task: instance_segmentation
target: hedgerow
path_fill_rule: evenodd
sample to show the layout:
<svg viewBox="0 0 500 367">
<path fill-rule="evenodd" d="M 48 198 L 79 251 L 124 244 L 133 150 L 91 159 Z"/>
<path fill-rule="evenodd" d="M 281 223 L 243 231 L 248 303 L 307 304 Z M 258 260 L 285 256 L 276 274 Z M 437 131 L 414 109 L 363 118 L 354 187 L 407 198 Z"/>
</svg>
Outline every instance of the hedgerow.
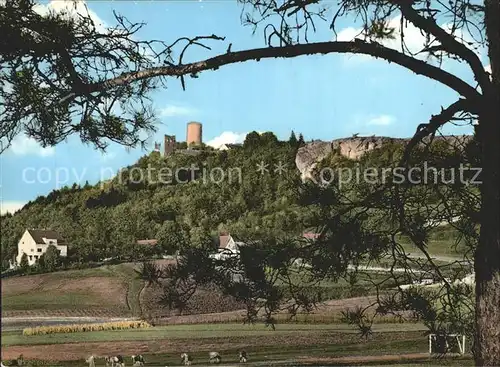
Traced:
<svg viewBox="0 0 500 367">
<path fill-rule="evenodd" d="M 27 336 L 38 335 L 43 335 L 59 333 L 71 333 L 82 332 L 97 331 L 120 330 L 130 329 L 147 328 L 151 327 L 151 325 L 144 321 L 126 321 L 124 322 L 115 322 L 103 323 L 89 324 L 67 325 L 45 326 L 30 328 L 25 328 L 23 331 L 23 335 Z"/>
</svg>

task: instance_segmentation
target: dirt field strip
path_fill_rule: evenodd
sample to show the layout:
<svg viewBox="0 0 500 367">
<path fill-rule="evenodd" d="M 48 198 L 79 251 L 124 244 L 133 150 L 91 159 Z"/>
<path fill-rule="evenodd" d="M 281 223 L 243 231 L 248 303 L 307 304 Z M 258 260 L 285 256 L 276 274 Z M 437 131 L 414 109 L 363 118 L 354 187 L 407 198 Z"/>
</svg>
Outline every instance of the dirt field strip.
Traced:
<svg viewBox="0 0 500 367">
<path fill-rule="evenodd" d="M 305 363 L 305 364 L 314 363 L 314 364 L 323 363 L 330 365 L 334 364 L 337 365 L 366 364 L 370 364 L 378 362 L 382 363 L 414 361 L 416 360 L 420 361 L 425 360 L 432 360 L 428 353 L 412 353 L 408 354 L 402 354 L 359 356 L 337 357 L 326 358 L 316 357 L 297 357 L 296 362 Z"/>
</svg>

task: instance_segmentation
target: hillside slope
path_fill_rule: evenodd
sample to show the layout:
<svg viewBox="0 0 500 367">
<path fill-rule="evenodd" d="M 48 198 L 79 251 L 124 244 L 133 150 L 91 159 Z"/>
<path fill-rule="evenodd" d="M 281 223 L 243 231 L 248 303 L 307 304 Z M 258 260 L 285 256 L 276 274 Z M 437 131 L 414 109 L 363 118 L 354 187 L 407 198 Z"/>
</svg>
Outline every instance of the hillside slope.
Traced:
<svg viewBox="0 0 500 367">
<path fill-rule="evenodd" d="M 139 315 L 138 294 L 144 283 L 135 277 L 134 264 L 115 265 L 83 270 L 73 270 L 51 273 L 2 279 L 2 317 L 62 316 L 67 317 L 85 316 L 106 318 L 111 317 L 131 317 Z"/>
<path fill-rule="evenodd" d="M 26 228 L 49 228 L 59 231 L 69 244 L 69 261 L 80 262 L 98 261 L 110 257 L 121 257 L 135 262 L 141 255 L 150 256 L 155 253 L 172 254 L 187 246 L 201 247 L 211 243 L 215 248 L 220 231 L 229 231 L 237 240 L 252 237 L 266 238 L 291 235 L 300 236 L 302 232 L 314 228 L 322 216 L 317 202 L 306 202 L 301 178 L 309 176 L 319 164 L 338 164 L 338 156 L 352 164 L 358 163 L 352 160 L 367 157 L 365 165 L 383 165 L 394 160 L 393 152 L 402 150 L 407 139 L 398 139 L 383 137 L 356 137 L 323 142 L 300 143 L 296 138 L 281 142 L 271 133 L 249 133 L 242 147 L 223 152 L 207 148 L 197 154 L 186 154 L 180 151 L 166 158 L 154 152 L 143 157 L 133 166 L 125 168 L 110 182 L 81 186 L 77 184 L 54 191 L 31 202 L 14 215 L 4 215 L 0 221 L 2 262 L 3 269 L 17 253 L 17 242 Z M 470 136 L 443 138 L 455 145 L 463 145 L 470 140 Z M 158 239 L 159 246 L 142 246 L 137 244 L 137 239 Z M 165 171 L 172 173 L 165 179 Z"/>
<path fill-rule="evenodd" d="M 45 274 L 9 277 L 1 280 L 2 318 L 16 318 L 26 320 L 33 318 L 92 318 L 107 319 L 111 318 L 158 317 L 169 317 L 178 315 L 178 311 L 169 309 L 158 303 L 161 293 L 161 288 L 155 287 L 144 287 L 144 282 L 138 278 L 134 269 L 139 269 L 139 264 L 131 263 L 126 263 L 118 265 L 107 265 L 91 269 L 62 271 Z M 242 310 L 245 306 L 231 297 L 222 295 L 220 291 L 212 287 L 200 287 L 188 303 L 182 315 L 198 315 L 210 313 L 221 313 Z M 171 263 L 171 260 L 156 260 L 157 265 L 164 266 Z M 238 319 L 238 315 L 229 314 L 231 320 Z"/>
<path fill-rule="evenodd" d="M 151 248 L 136 245 L 136 240 L 158 238 L 161 252 L 173 253 L 183 246 L 201 246 L 216 237 L 221 228 L 243 236 L 250 232 L 267 234 L 271 232 L 290 233 L 299 233 L 300 212 L 295 191 L 299 181 L 299 176 L 294 164 L 297 143 L 279 142 L 272 133 L 258 134 L 250 135 L 242 148 L 226 151 L 207 150 L 196 155 L 179 152 L 166 158 L 155 152 L 144 156 L 133 166 L 124 168 L 111 182 L 81 186 L 77 184 L 53 191 L 30 202 L 14 215 L 5 215 L 0 222 L 3 268 L 17 253 L 17 242 L 26 228 L 49 228 L 59 231 L 69 244 L 69 258 L 77 262 L 99 261 L 105 258 L 119 256 L 135 260 L 140 252 L 148 252 Z M 274 174 L 273 169 L 280 161 L 289 168 L 283 175 Z M 268 164 L 268 173 L 264 176 L 255 169 L 260 162 Z M 171 176 L 165 179 L 164 170 L 170 170 Z"/>
</svg>

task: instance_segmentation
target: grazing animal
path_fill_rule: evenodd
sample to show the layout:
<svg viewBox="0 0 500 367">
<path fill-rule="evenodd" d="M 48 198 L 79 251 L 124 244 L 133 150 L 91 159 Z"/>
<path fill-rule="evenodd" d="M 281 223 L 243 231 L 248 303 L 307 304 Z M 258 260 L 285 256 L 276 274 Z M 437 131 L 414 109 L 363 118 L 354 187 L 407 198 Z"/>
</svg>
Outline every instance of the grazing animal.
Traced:
<svg viewBox="0 0 500 367">
<path fill-rule="evenodd" d="M 217 352 L 209 352 L 209 362 L 212 363 L 220 363 L 221 361 L 221 357 L 219 353 Z"/>
<path fill-rule="evenodd" d="M 125 365 L 123 357 L 120 355 L 118 355 L 112 358 L 115 358 L 115 366 L 120 367 L 124 367 Z"/>
<path fill-rule="evenodd" d="M 144 366 L 145 362 L 143 356 L 141 355 L 136 355 L 138 356 L 133 355 L 131 356 L 132 360 L 133 366 Z"/>
<path fill-rule="evenodd" d="M 95 357 L 92 355 L 85 360 L 85 361 L 89 366 L 90 367 L 95 367 Z"/>
<path fill-rule="evenodd" d="M 22 354 L 16 359 L 14 359 L 9 362 L 8 361 L 8 366 L 24 366 L 24 361 L 23 354 Z M 0 367 L 7 367 L 4 363 L 0 361 Z"/>
<path fill-rule="evenodd" d="M 125 366 L 123 358 L 121 355 L 116 355 L 118 356 L 107 357 L 105 358 L 106 364 L 107 367 L 109 366 L 112 367 L 123 367 Z"/>
<path fill-rule="evenodd" d="M 245 352 L 244 350 L 239 352 L 239 359 L 240 363 L 244 363 L 248 361 L 246 350 Z"/>
<path fill-rule="evenodd" d="M 183 363 L 185 365 L 191 365 L 192 361 L 192 357 L 186 353 L 182 353 L 181 356 L 181 363 Z"/>
</svg>

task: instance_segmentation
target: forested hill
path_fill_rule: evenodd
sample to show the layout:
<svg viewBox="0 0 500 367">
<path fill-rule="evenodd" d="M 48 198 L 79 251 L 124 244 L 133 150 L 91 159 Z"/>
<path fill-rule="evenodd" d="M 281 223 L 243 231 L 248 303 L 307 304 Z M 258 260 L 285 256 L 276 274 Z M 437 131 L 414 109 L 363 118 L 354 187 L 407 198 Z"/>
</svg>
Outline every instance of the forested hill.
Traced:
<svg viewBox="0 0 500 367">
<path fill-rule="evenodd" d="M 8 266 L 8 260 L 16 256 L 18 240 L 26 228 L 49 228 L 59 231 L 69 244 L 70 261 L 85 262 L 120 256 L 131 259 L 154 252 L 173 253 L 185 246 L 217 245 L 218 235 L 221 231 L 228 231 L 237 239 L 297 236 L 316 225 L 330 214 L 322 206 L 336 204 L 335 196 L 362 197 L 367 194 L 367 185 L 352 183 L 349 189 L 344 184 L 326 196 L 321 185 L 302 185 L 301 174 L 317 175 L 317 170 L 323 167 L 355 167 L 359 164 L 366 167 L 388 167 L 400 160 L 406 141 L 390 139 L 376 146 L 363 137 L 361 146 L 356 137 L 347 143 L 358 147 L 354 158 L 345 153 L 354 151 L 328 142 L 304 143 L 302 136 L 297 139 L 293 133 L 288 141 L 279 141 L 273 133 L 252 133 L 248 134 L 243 144 L 224 151 L 215 150 L 209 147 L 187 152 L 180 143 L 174 154 L 165 158 L 156 151 L 142 157 L 135 165 L 125 168 L 111 181 L 81 187 L 77 184 L 52 192 L 29 203 L 14 215 L 3 215 L 1 222 L 2 267 Z M 452 167 L 466 161 L 475 166 L 477 153 L 470 139 L 460 140 L 444 138 L 433 143 L 433 149 L 422 148 L 427 157 L 421 156 L 418 160 L 436 166 Z M 137 245 L 139 239 L 158 239 L 158 246 Z M 421 200 L 432 200 L 428 197 Z"/>
<path fill-rule="evenodd" d="M 134 165 L 126 168 L 110 182 L 102 184 L 66 187 L 30 202 L 14 215 L 3 215 L 1 222 L 1 243 L 3 266 L 17 253 L 17 242 L 26 228 L 49 228 L 59 231 L 71 245 L 70 252 L 75 261 L 91 261 L 119 255 L 129 256 L 143 250 L 145 246 L 134 245 L 138 239 L 158 239 L 160 246 L 164 251 L 173 252 L 183 245 L 196 246 L 215 240 L 220 230 L 228 230 L 233 234 L 243 237 L 248 234 L 298 234 L 305 227 L 307 220 L 298 203 L 297 189 L 300 183 L 299 173 L 295 166 L 295 155 L 301 142 L 293 134 L 289 141 L 280 141 L 271 133 L 250 133 L 243 144 L 226 151 L 216 151 L 207 147 L 197 155 L 187 154 L 180 149 L 172 156 L 165 158 L 155 151 L 143 157 Z M 257 170 L 263 161 L 267 171 Z M 281 175 L 275 170 L 281 163 L 283 169 Z"/>
</svg>

